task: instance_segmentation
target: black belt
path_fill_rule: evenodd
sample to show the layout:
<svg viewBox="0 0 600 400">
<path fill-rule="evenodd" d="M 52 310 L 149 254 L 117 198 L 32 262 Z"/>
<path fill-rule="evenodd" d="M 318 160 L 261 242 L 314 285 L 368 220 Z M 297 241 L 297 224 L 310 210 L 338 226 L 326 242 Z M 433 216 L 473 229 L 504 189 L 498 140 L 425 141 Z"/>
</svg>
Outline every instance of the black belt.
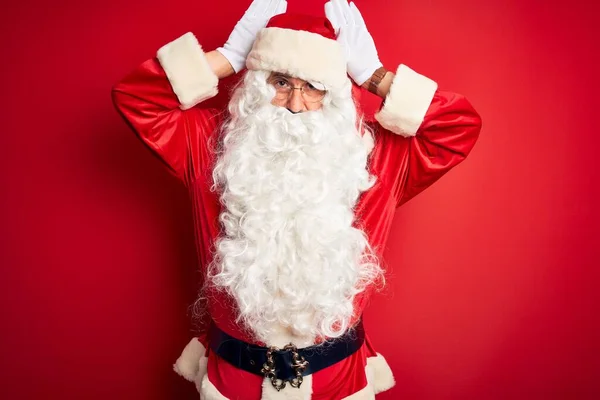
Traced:
<svg viewBox="0 0 600 400">
<path fill-rule="evenodd" d="M 212 322 L 209 331 L 209 343 L 210 349 L 223 359 L 236 367 L 257 375 L 269 378 L 276 389 L 281 390 L 288 382 L 294 387 L 300 387 L 303 376 L 309 375 L 328 367 L 344 359 L 358 351 L 364 342 L 364 328 L 361 320 L 355 327 L 340 337 L 322 344 L 298 349 L 291 343 L 280 349 L 273 347 L 263 347 L 247 343 L 231 336 L 221 330 Z"/>
</svg>

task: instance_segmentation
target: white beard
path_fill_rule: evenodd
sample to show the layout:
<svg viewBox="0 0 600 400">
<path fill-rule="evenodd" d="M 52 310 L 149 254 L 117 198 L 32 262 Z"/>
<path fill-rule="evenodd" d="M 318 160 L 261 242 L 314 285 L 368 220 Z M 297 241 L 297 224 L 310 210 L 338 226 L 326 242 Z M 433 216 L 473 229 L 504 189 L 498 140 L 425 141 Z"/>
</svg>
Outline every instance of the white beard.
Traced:
<svg viewBox="0 0 600 400">
<path fill-rule="evenodd" d="M 353 209 L 361 192 L 370 188 L 375 181 L 367 169 L 367 158 L 373 144 L 369 131 L 362 137 L 356 125 L 356 111 L 348 86 L 347 95 L 337 99 L 328 93 L 322 110 L 293 115 L 285 108 L 270 105 L 275 91 L 266 82 L 269 73 L 249 71 L 242 84 L 235 92 L 229 107 L 232 118 L 225 126 L 222 146 L 213 174 L 215 186 L 220 191 L 223 210 L 220 216 L 223 232 L 217 242 L 215 258 L 209 270 L 209 284 L 227 291 L 236 301 L 239 311 L 239 320 L 259 340 L 268 344 L 282 327 L 301 337 L 317 338 L 335 338 L 346 332 L 353 315 L 353 298 L 381 276 L 381 269 L 363 231 L 352 226 L 355 217 Z"/>
</svg>

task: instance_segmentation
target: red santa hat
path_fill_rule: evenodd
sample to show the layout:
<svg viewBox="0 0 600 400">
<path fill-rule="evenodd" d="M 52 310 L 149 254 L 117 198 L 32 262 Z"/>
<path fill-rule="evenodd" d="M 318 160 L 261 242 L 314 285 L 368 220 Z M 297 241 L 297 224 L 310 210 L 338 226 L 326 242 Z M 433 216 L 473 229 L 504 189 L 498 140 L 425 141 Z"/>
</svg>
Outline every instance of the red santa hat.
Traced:
<svg viewBox="0 0 600 400">
<path fill-rule="evenodd" d="M 259 32 L 246 61 L 246 65 L 249 70 L 264 70 L 278 72 L 309 81 L 323 84 L 327 90 L 341 88 L 348 79 L 345 59 L 342 47 L 336 40 L 335 31 L 328 18 L 294 14 L 281 14 L 271 18 L 267 26 Z"/>
</svg>

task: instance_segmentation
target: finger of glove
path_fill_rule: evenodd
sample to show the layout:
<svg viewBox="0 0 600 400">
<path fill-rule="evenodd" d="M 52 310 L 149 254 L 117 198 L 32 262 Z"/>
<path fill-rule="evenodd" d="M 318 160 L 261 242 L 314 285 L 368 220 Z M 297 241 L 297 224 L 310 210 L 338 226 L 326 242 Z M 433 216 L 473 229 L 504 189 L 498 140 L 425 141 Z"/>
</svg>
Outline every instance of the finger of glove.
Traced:
<svg viewBox="0 0 600 400">
<path fill-rule="evenodd" d="M 266 15 L 270 11 L 272 7 L 272 3 L 278 2 L 275 0 L 254 0 L 249 9 L 248 10 L 247 15 L 251 17 L 261 17 Z"/>
<path fill-rule="evenodd" d="M 336 14 L 339 18 L 341 25 L 347 25 L 351 22 L 350 20 L 351 14 L 350 16 L 347 0 L 332 0 L 333 6 L 334 9 Z"/>
<path fill-rule="evenodd" d="M 282 0 L 271 0 L 271 2 L 266 10 L 264 14 L 264 16 L 269 18 L 275 15 L 277 15 L 277 12 L 282 3 L 286 3 Z"/>
<path fill-rule="evenodd" d="M 340 29 L 341 22 L 338 15 L 337 14 L 331 1 L 330 1 L 326 3 L 324 7 L 326 16 L 332 24 L 336 32 Z"/>
<path fill-rule="evenodd" d="M 251 17 L 256 15 L 256 11 L 261 7 L 261 3 L 264 3 L 265 0 L 254 0 L 249 7 L 245 13 L 245 16 L 247 16 Z"/>
<path fill-rule="evenodd" d="M 337 6 L 335 4 L 337 0 L 332 0 L 325 4 L 325 9 L 327 17 L 329 18 L 334 25 L 335 27 L 336 25 L 338 29 L 344 24 L 344 19 L 343 14 L 339 11 Z"/>
<path fill-rule="evenodd" d="M 366 24 L 362 16 L 362 15 L 356 6 L 354 2 L 351 2 L 349 7 L 354 21 L 356 25 L 362 26 L 366 26 Z"/>
<path fill-rule="evenodd" d="M 279 15 L 285 13 L 287 9 L 287 1 L 281 1 L 278 5 L 276 12 L 275 11 L 274 15 Z"/>
</svg>

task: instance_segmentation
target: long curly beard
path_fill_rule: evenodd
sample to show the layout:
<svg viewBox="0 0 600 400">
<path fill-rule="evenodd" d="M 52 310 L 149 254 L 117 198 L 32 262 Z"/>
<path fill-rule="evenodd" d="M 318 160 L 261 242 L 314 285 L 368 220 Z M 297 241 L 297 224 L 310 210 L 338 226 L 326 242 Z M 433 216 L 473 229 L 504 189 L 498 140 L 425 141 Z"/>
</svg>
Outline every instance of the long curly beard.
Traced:
<svg viewBox="0 0 600 400">
<path fill-rule="evenodd" d="M 239 320 L 260 341 L 268 344 L 281 327 L 290 330 L 294 335 L 311 338 L 336 338 L 347 330 L 353 315 L 353 298 L 380 277 L 382 271 L 363 231 L 353 226 L 354 218 L 353 208 L 360 194 L 372 186 L 375 179 L 367 170 L 367 159 L 373 143 L 370 133 L 357 127 L 357 114 L 348 85 L 342 96 L 328 93 L 321 110 L 296 114 L 270 104 L 275 90 L 266 84 L 267 72 L 249 71 L 241 85 L 235 90 L 230 106 L 231 119 L 225 124 L 223 142 L 213 173 L 214 182 L 224 208 L 220 216 L 223 231 L 216 244 L 216 254 L 209 270 L 209 283 L 218 289 L 225 290 L 236 300 L 239 311 Z"/>
</svg>

